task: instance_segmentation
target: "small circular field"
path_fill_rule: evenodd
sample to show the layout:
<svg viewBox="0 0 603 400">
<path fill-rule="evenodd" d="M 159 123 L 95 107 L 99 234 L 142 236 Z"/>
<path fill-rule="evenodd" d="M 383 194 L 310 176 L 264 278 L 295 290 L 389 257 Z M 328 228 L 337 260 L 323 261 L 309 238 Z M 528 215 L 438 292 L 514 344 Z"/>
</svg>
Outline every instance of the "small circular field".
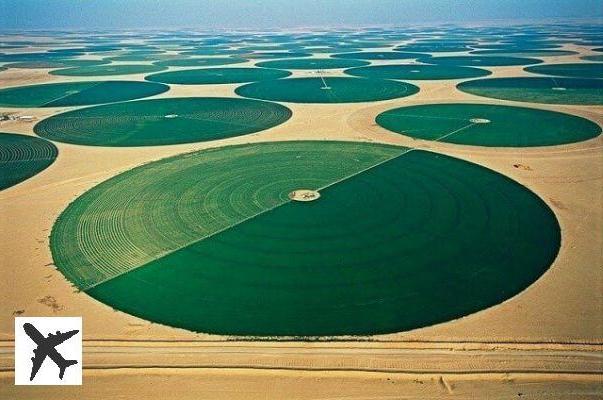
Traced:
<svg viewBox="0 0 603 400">
<path fill-rule="evenodd" d="M 603 79 L 566 78 L 562 77 L 512 77 L 510 78 L 498 78 L 473 80 L 460 83 L 456 86 L 461 91 L 480 96 L 506 100 L 538 103 L 584 105 L 603 105 Z"/>
<path fill-rule="evenodd" d="M 559 251 L 560 230 L 553 212 L 534 193 L 510 179 L 478 165 L 436 153 L 375 144 L 335 142 L 278 142 L 221 148 L 180 155 L 135 168 L 98 185 L 69 205 L 52 229 L 50 245 L 55 263 L 61 272 L 82 291 L 112 307 L 154 322 L 196 331 L 229 335 L 296 336 L 358 335 L 398 332 L 447 321 L 493 306 L 523 291 L 547 270 Z"/>
<path fill-rule="evenodd" d="M 594 138 L 601 134 L 601 128 L 595 123 L 583 118 L 563 113 L 531 108 L 480 104 L 432 104 L 396 108 L 382 113 L 375 118 L 378 124 L 388 130 L 424 140 L 434 140 L 458 144 L 495 147 L 525 147 L 558 145 L 578 142 Z"/>
<path fill-rule="evenodd" d="M 4 133 L 0 133 L 0 170 L 3 172 L 0 175 L 0 190 L 3 190 L 19 183 L 35 175 L 45 169 L 52 164 L 58 155 L 58 150 L 51 142 L 38 138 L 24 135 Z"/>
<path fill-rule="evenodd" d="M 235 92 L 241 96 L 266 100 L 299 103 L 346 103 L 378 101 L 404 97 L 412 95 L 419 91 L 418 87 L 408 83 L 389 80 L 342 77 L 312 77 L 310 78 L 292 78 L 252 83 L 237 88 Z"/>
<path fill-rule="evenodd" d="M 44 84 L 24 86 L 0 89 L 0 107 L 57 107 L 80 106 L 138 99 L 163 93 L 169 90 L 168 86 L 156 83 L 133 81 L 85 81 L 79 82 Z"/>
<path fill-rule="evenodd" d="M 40 136 L 51 140 L 82 145 L 103 146 L 150 146 L 187 143 L 223 139 L 258 132 L 278 125 L 288 120 L 291 116 L 291 112 L 287 107 L 274 103 L 247 99 L 210 97 L 199 98 L 189 97 L 133 101 L 79 109 L 55 115 L 39 122 L 34 128 L 34 132 Z"/>
</svg>

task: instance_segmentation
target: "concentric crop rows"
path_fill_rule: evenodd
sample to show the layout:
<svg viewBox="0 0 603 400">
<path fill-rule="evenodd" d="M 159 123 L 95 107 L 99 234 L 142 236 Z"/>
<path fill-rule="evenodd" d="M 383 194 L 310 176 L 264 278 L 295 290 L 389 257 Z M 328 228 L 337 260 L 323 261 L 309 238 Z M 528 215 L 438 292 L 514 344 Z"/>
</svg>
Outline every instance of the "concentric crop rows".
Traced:
<svg viewBox="0 0 603 400">
<path fill-rule="evenodd" d="M 57 148 L 51 143 L 45 140 L 34 137 L 14 134 L 0 133 L 0 171 L 2 171 L 0 178 L 0 190 L 5 189 L 33 176 L 47 167 L 54 162 L 58 154 Z"/>
<path fill-rule="evenodd" d="M 400 153 L 403 149 L 382 146 L 346 145 L 335 143 L 324 143 L 317 147 L 314 143 L 294 143 L 287 144 L 270 144 L 220 149 L 179 156 L 134 169 L 101 184 L 70 205 L 57 222 L 53 231 L 51 247 L 58 266 L 69 279 L 84 289 L 121 274 L 236 223 L 288 201 L 288 193 L 299 188 L 317 188 Z"/>
<path fill-rule="evenodd" d="M 256 132 L 276 126 L 290 118 L 292 112 L 287 108 L 278 104 L 246 99 L 220 98 L 211 98 L 176 98 L 148 100 L 112 104 L 76 110 L 56 115 L 42 121 L 35 126 L 34 130 L 38 135 L 57 141 L 88 145 L 111 146 L 142 146 L 186 143 L 219 139 Z"/>
</svg>

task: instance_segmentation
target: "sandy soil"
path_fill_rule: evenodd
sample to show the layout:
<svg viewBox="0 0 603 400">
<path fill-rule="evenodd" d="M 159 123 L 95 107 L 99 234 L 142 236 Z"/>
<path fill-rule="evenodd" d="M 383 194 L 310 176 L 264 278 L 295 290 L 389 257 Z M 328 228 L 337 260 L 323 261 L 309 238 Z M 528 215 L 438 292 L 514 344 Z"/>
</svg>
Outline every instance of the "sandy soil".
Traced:
<svg viewBox="0 0 603 400">
<path fill-rule="evenodd" d="M 37 176 L 0 193 L 0 263 L 6 278 L 0 281 L 0 398 L 19 398 L 43 393 L 45 398 L 65 398 L 65 394 L 97 398 L 129 398 L 127 392 L 143 397 L 167 394 L 176 398 L 425 398 L 431 397 L 469 398 L 479 390 L 495 399 L 523 395 L 527 398 L 542 398 L 554 392 L 556 398 L 594 398 L 603 394 L 603 317 L 603 156 L 603 136 L 579 144 L 525 149 L 496 149 L 422 141 L 389 132 L 374 124 L 376 114 L 397 106 L 426 103 L 467 102 L 529 106 L 584 116 L 603 126 L 603 107 L 542 105 L 487 99 L 455 91 L 456 81 L 431 82 L 415 81 L 422 91 L 416 95 L 398 100 L 346 105 L 311 105 L 289 104 L 294 116 L 283 125 L 255 134 L 208 143 L 136 148 L 103 148 L 56 143 L 60 155 L 54 164 Z M 248 342 L 237 339 L 197 334 L 151 323 L 111 309 L 74 289 L 53 266 L 47 239 L 54 221 L 67 204 L 99 182 L 135 166 L 164 157 L 193 150 L 239 143 L 297 139 L 366 141 L 407 145 L 456 156 L 491 168 L 517 180 L 541 196 L 556 214 L 562 229 L 561 252 L 548 272 L 522 293 L 497 306 L 457 320 L 408 332 L 364 338 L 340 338 L 322 343 L 292 342 Z M 12 387 L 13 316 L 84 316 L 85 386 L 66 391 Z M 2 87 L 37 83 L 96 79 L 52 76 L 45 70 L 11 70 L 2 72 Z M 37 120 L 71 108 L 46 109 L 0 109 L 1 111 L 37 117 L 35 122 L 9 121 L 0 123 L 0 131 L 29 134 Z M 156 97 L 193 96 L 233 96 L 236 85 L 172 86 L 172 90 Z M 493 76 L 528 75 L 519 67 L 496 67 Z M 571 62 L 588 53 L 585 48 L 572 47 L 582 53 L 575 56 L 545 58 L 549 61 Z M 143 75 L 126 75 L 110 79 L 142 79 Z M 296 71 L 295 76 L 313 75 L 312 71 Z M 331 76 L 342 73 L 325 71 Z"/>
</svg>

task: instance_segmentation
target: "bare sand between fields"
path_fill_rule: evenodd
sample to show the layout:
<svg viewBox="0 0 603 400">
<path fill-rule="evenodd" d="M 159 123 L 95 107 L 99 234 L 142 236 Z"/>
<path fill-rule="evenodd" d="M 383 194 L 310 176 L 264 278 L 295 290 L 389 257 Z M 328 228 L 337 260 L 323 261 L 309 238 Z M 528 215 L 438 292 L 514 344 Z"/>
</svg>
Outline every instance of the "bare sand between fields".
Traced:
<svg viewBox="0 0 603 400">
<path fill-rule="evenodd" d="M 164 394 L 182 398 L 239 398 L 280 396 L 288 391 L 292 398 L 340 398 L 344 388 L 351 398 L 400 398 L 400 392 L 409 398 L 425 398 L 428 392 L 452 398 L 468 396 L 478 387 L 494 396 L 509 397 L 520 392 L 540 398 L 549 393 L 585 398 L 601 396 L 603 325 L 603 253 L 603 136 L 573 145 L 518 149 L 501 149 L 465 146 L 417 140 L 386 131 L 374 123 L 376 114 L 398 106 L 427 103 L 468 102 L 517 105 L 560 111 L 583 116 L 603 125 L 603 107 L 530 104 L 482 98 L 454 90 L 457 81 L 429 82 L 414 81 L 422 91 L 411 97 L 381 102 L 338 105 L 287 104 L 294 116 L 284 124 L 256 134 L 212 142 L 158 147 L 122 148 L 89 147 L 58 143 L 59 156 L 55 163 L 37 176 L 0 193 L 0 211 L 4 217 L 0 237 L 0 258 L 5 278 L 0 283 L 0 349 L 11 347 L 14 315 L 83 316 L 86 356 L 85 385 L 70 392 L 90 398 L 107 398 L 125 384 L 140 396 Z M 97 183 L 137 165 L 184 152 L 225 145 L 278 140 L 350 140 L 396 144 L 440 152 L 480 164 L 514 178 L 541 196 L 556 214 L 562 229 L 562 250 L 549 271 L 523 293 L 499 305 L 454 321 L 408 332 L 371 337 L 372 347 L 357 341 L 340 342 L 335 351 L 307 352 L 321 344 L 298 342 L 267 349 L 275 342 L 243 342 L 250 354 L 243 356 L 227 351 L 232 346 L 244 346 L 235 339 L 194 333 L 155 324 L 116 311 L 75 290 L 53 266 L 47 238 L 55 219 L 70 202 Z M 198 96 L 234 96 L 235 85 L 173 86 L 170 91 L 155 97 Z M 43 71 L 9 70 L 10 80 L 2 86 L 18 86 L 22 84 L 95 79 L 54 77 Z M 0 398 L 17 398 L 28 391 L 11 387 L 11 356 L 0 351 Z M 33 124 L 21 121 L 0 122 L 0 131 L 33 135 Z M 0 111 L 36 116 L 37 120 L 72 108 L 36 109 L 6 109 Z M 216 343 L 212 351 L 169 347 L 165 342 L 200 343 Z M 495 77 L 528 75 L 519 67 L 492 68 Z M 501 351 L 510 344 L 523 348 L 494 369 Z M 185 368 L 163 368 L 180 359 L 190 364 Z M 428 352 L 435 346 L 456 349 L 450 353 L 441 349 L 436 357 Z M 357 370 L 361 360 L 370 360 L 373 370 Z M 320 371 L 307 370 L 298 366 L 322 364 L 326 366 Z M 400 348 L 412 343 L 421 351 L 404 353 Z M 44 392 L 45 398 L 65 398 L 51 389 Z M 142 75 L 126 75 L 110 79 L 142 80 Z M 463 346 L 485 346 L 479 353 L 463 350 Z M 572 61 L 579 56 L 546 58 L 552 61 Z M 149 352 L 163 361 L 149 364 Z M 582 367 L 573 371 L 566 366 L 572 363 Z M 348 363 L 349 369 L 338 371 L 339 366 Z M 199 378 L 196 385 L 189 384 L 192 377 Z M 313 75 L 303 70 L 295 76 Z M 252 369 L 265 363 L 265 370 Z M 466 367 L 466 376 L 456 373 Z M 210 369 L 193 369 L 202 364 Z M 421 365 L 442 370 L 421 369 Z M 381 343 L 391 346 L 378 350 Z M 512 366 L 525 365 L 520 371 Z M 336 70 L 327 74 L 340 75 Z"/>
</svg>

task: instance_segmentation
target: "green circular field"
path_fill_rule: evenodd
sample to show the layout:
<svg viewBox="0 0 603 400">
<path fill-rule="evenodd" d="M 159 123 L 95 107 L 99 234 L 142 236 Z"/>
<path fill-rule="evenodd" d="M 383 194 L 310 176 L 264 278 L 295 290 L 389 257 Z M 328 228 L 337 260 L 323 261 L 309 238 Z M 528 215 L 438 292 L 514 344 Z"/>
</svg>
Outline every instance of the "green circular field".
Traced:
<svg viewBox="0 0 603 400">
<path fill-rule="evenodd" d="M 395 51 L 406 52 L 427 53 L 450 52 L 463 52 L 472 50 L 463 44 L 433 43 L 416 43 L 398 47 L 394 49 Z"/>
<path fill-rule="evenodd" d="M 532 73 L 547 75 L 567 77 L 586 78 L 603 78 L 603 63 L 569 63 L 565 64 L 549 64 L 527 67 L 525 70 Z"/>
<path fill-rule="evenodd" d="M 420 88 L 407 83 L 388 80 L 338 77 L 319 77 L 315 78 L 293 78 L 251 83 L 238 88 L 234 91 L 241 96 L 276 101 L 300 103 L 344 103 L 378 101 L 409 96 L 418 92 Z"/>
<path fill-rule="evenodd" d="M 362 67 L 349 69 L 343 72 L 350 75 L 369 78 L 388 79 L 425 80 L 460 79 L 482 77 L 492 74 L 487 70 L 472 67 L 454 66 L 426 65 L 411 64 L 409 65 L 383 65 Z"/>
<path fill-rule="evenodd" d="M 278 104 L 248 99 L 201 97 L 144 100 L 111 104 L 74 110 L 47 118 L 35 125 L 34 132 L 40 136 L 57 141 L 83 145 L 104 146 L 148 146 L 176 144 L 216 140 L 253 133 L 273 127 L 286 121 L 291 117 L 291 110 Z"/>
<path fill-rule="evenodd" d="M 469 55 L 467 56 L 456 56 L 434 57 L 420 59 L 419 61 L 430 64 L 468 66 L 484 66 L 488 67 L 505 66 L 513 66 L 535 64 L 542 63 L 542 60 L 533 58 L 504 56 L 491 56 Z"/>
<path fill-rule="evenodd" d="M 161 66 L 188 67 L 200 67 L 235 64 L 246 62 L 247 60 L 242 58 L 232 57 L 214 57 L 212 58 L 182 58 L 159 61 L 153 64 Z"/>
<path fill-rule="evenodd" d="M 45 84 L 16 87 L 12 88 L 0 89 L 0 107 L 59 107 L 89 105 L 129 100 L 152 96 L 168 91 L 168 86 L 156 83 L 132 81 L 86 81 L 80 82 Z"/>
<path fill-rule="evenodd" d="M 307 58 L 305 59 L 289 59 L 260 62 L 256 64 L 259 67 L 269 68 L 309 70 L 332 69 L 338 69 L 356 67 L 368 65 L 368 62 L 357 60 L 350 60 L 326 58 Z"/>
<path fill-rule="evenodd" d="M 35 137 L 23 135 L 4 133 L 0 133 L 0 169 L 2 172 L 0 175 L 0 190 L 3 190 L 19 183 L 37 174 L 52 164 L 58 155 L 58 150 L 51 142 Z"/>
<path fill-rule="evenodd" d="M 589 56 L 584 56 L 580 58 L 583 60 L 597 62 L 603 62 L 603 55 L 591 55 Z"/>
<path fill-rule="evenodd" d="M 560 56 L 573 55 L 578 53 L 573 51 L 557 50 L 537 49 L 515 50 L 499 49 L 494 50 L 477 50 L 471 51 L 471 55 L 498 55 L 502 56 L 525 57 L 556 57 Z"/>
<path fill-rule="evenodd" d="M 77 66 L 88 66 L 108 64 L 110 62 L 105 60 L 80 60 L 62 59 L 60 60 L 36 61 L 27 61 L 5 64 L 5 67 L 9 68 L 30 69 L 44 69 L 65 68 Z"/>
<path fill-rule="evenodd" d="M 208 68 L 187 70 L 171 71 L 146 76 L 144 80 L 172 84 L 198 85 L 203 84 L 227 84 L 252 82 L 277 79 L 283 78 L 292 74 L 290 72 L 281 70 L 250 67 L 252 68 Z"/>
<path fill-rule="evenodd" d="M 530 108 L 479 104 L 432 104 L 397 108 L 386 111 L 377 116 L 376 121 L 379 125 L 391 131 L 426 140 L 434 140 L 451 143 L 478 146 L 521 147 L 559 145 L 587 140 L 598 136 L 602 129 L 595 123 L 583 118 L 567 114 Z"/>
<path fill-rule="evenodd" d="M 463 82 L 457 85 L 458 90 L 480 96 L 507 100 L 539 103 L 560 104 L 595 105 L 603 104 L 603 79 L 592 79 L 553 77 L 518 77 L 516 78 L 503 78 L 481 79 Z"/>
<path fill-rule="evenodd" d="M 281 142 L 228 147 L 176 156 L 133 169 L 96 186 L 68 206 L 53 227 L 50 244 L 55 264 L 70 281 L 93 297 L 117 309 L 151 321 L 195 331 L 231 335 L 292 336 L 363 335 L 403 331 L 455 319 L 500 303 L 524 290 L 548 269 L 560 248 L 560 230 L 554 215 L 541 199 L 521 185 L 486 168 L 440 154 L 372 144 L 325 142 Z M 290 201 L 289 194 L 298 189 L 319 190 L 320 198 L 307 202 Z"/>
<path fill-rule="evenodd" d="M 122 75 L 137 74 L 158 72 L 167 69 L 165 67 L 149 64 L 107 64 L 109 65 L 89 66 L 75 67 L 51 71 L 50 74 L 54 75 L 69 76 L 103 76 Z"/>
<path fill-rule="evenodd" d="M 389 60 L 412 59 L 423 58 L 427 55 L 424 54 L 390 51 L 386 52 L 357 52 L 337 54 L 331 56 L 335 58 L 348 59 L 373 60 Z"/>
</svg>

